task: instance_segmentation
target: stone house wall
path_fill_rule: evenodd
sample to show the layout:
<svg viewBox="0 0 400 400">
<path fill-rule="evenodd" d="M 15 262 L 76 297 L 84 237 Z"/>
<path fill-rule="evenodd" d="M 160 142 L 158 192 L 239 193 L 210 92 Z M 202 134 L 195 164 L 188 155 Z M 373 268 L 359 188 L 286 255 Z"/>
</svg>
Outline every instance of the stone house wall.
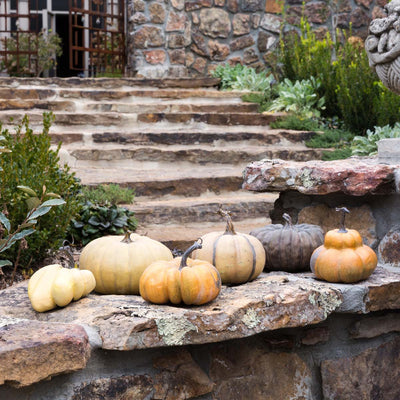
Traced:
<svg viewBox="0 0 400 400">
<path fill-rule="evenodd" d="M 143 76 L 151 78 L 168 77 L 203 76 L 208 75 L 219 64 L 229 63 L 233 64 L 240 63 L 254 67 L 262 67 L 266 65 L 268 54 L 277 45 L 282 24 L 284 19 L 283 10 L 285 9 L 286 21 L 285 30 L 299 23 L 303 7 L 301 0 L 208 0 L 129 0 L 127 7 L 127 54 L 127 76 Z M 330 2 L 326 1 L 311 0 L 304 3 L 304 13 L 315 30 L 323 34 L 335 24 L 340 28 L 347 29 L 351 26 L 353 34 L 365 39 L 370 21 L 383 15 L 383 7 L 387 0 L 339 0 Z"/>
</svg>

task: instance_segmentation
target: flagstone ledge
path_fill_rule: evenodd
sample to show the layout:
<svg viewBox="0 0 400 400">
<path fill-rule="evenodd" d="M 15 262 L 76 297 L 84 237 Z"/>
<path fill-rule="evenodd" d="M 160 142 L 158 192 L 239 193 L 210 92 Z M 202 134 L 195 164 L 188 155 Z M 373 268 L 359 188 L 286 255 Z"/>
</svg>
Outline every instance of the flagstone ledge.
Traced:
<svg viewBox="0 0 400 400">
<path fill-rule="evenodd" d="M 389 195 L 399 192 L 399 181 L 396 177 L 400 168 L 400 164 L 384 164 L 376 157 L 352 157 L 344 160 L 324 161 L 318 160 L 303 162 L 282 160 L 278 159 L 274 160 L 265 159 L 248 164 L 244 171 L 244 178 L 243 189 L 262 192 L 269 191 L 282 191 L 293 190 L 306 195 L 324 195 L 338 193 L 353 196 L 376 195 Z"/>
<path fill-rule="evenodd" d="M 92 294 L 64 308 L 60 308 L 44 313 L 37 313 L 31 307 L 27 294 L 27 283 L 23 282 L 0 292 L 0 384 L 7 383 L 18 387 L 32 384 L 52 376 L 85 368 L 93 349 L 115 350 L 122 351 L 212 343 L 247 337 L 277 329 L 303 327 L 320 323 L 334 313 L 367 314 L 375 311 L 400 309 L 400 274 L 379 266 L 368 280 L 354 284 L 333 284 L 316 280 L 311 273 L 291 274 L 282 272 L 264 273 L 255 281 L 235 287 L 224 286 L 219 297 L 207 305 L 196 307 L 182 307 L 166 305 L 151 305 L 138 296 L 104 295 Z"/>
</svg>

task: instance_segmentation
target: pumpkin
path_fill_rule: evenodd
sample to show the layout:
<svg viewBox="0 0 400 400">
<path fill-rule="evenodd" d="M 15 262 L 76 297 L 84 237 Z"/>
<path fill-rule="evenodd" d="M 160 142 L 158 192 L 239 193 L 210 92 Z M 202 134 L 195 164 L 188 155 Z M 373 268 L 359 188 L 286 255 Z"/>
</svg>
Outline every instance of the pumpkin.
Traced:
<svg viewBox="0 0 400 400">
<path fill-rule="evenodd" d="M 201 238 L 203 242 L 202 248 L 194 251 L 192 257 L 195 259 L 199 259 L 207 261 L 216 267 L 220 274 L 222 283 L 227 284 L 241 284 L 253 280 L 260 275 L 264 267 L 265 261 L 265 251 L 260 241 L 253 236 L 235 231 L 230 214 L 220 208 L 219 213 L 226 218 L 226 228 L 225 232 L 211 232 L 204 235 Z"/>
<path fill-rule="evenodd" d="M 335 209 L 342 212 L 341 227 L 327 232 L 325 236 L 324 243 L 313 252 L 310 262 L 311 269 L 317 278 L 330 282 L 337 282 L 352 283 L 367 279 L 372 273 L 376 267 L 378 262 L 376 254 L 369 246 L 363 244 L 362 238 L 359 232 L 353 229 L 346 229 L 344 223 L 346 213 L 349 213 L 348 209 L 343 207 Z"/>
<path fill-rule="evenodd" d="M 34 309 L 39 312 L 47 311 L 56 308 L 56 306 L 65 307 L 74 300 L 76 301 L 90 293 L 94 288 L 96 283 L 93 275 L 90 271 L 82 270 L 75 268 L 65 268 L 58 264 L 52 264 L 44 267 L 35 272 L 31 277 L 28 284 L 28 296 Z"/>
<path fill-rule="evenodd" d="M 101 237 L 89 242 L 82 250 L 79 260 L 79 264 L 80 268 L 89 270 L 93 273 L 96 280 L 96 284 L 95 291 L 103 294 L 139 294 L 139 280 L 142 273 L 153 261 L 160 260 L 172 260 L 173 256 L 170 250 L 163 244 L 148 237 L 130 233 L 129 232 L 122 236 L 115 235 Z"/>
<path fill-rule="evenodd" d="M 217 269 L 207 261 L 190 259 L 188 256 L 194 250 L 201 248 L 202 244 L 200 239 L 187 249 L 181 257 L 177 257 L 170 261 L 166 261 L 160 260 L 153 263 L 145 270 L 140 279 L 140 295 L 147 301 L 157 304 L 165 304 L 169 302 L 176 304 L 183 303 L 187 305 L 201 305 L 209 302 L 215 299 L 221 291 L 221 279 Z"/>
<path fill-rule="evenodd" d="M 285 224 L 271 224 L 251 231 L 250 234 L 258 238 L 263 245 L 266 255 L 265 270 L 277 270 L 291 272 L 296 272 L 308 270 L 311 256 L 314 250 L 323 243 L 324 235 L 322 228 L 317 225 L 309 224 L 293 224 L 290 216 L 284 212 L 283 217 Z"/>
</svg>

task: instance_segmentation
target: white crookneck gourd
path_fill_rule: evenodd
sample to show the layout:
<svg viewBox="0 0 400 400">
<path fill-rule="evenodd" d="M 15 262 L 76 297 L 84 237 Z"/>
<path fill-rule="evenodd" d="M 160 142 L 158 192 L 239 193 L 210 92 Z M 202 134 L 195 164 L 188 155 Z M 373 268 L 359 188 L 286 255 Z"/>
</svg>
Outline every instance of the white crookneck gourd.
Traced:
<svg viewBox="0 0 400 400">
<path fill-rule="evenodd" d="M 52 264 L 44 267 L 35 272 L 30 279 L 28 285 L 28 295 L 32 305 L 33 309 L 39 312 L 44 312 L 58 307 L 65 307 L 74 300 L 78 300 L 87 295 L 94 290 L 96 284 L 94 276 L 92 272 L 87 270 L 81 270 L 77 268 L 65 268 L 58 264 Z"/>
</svg>

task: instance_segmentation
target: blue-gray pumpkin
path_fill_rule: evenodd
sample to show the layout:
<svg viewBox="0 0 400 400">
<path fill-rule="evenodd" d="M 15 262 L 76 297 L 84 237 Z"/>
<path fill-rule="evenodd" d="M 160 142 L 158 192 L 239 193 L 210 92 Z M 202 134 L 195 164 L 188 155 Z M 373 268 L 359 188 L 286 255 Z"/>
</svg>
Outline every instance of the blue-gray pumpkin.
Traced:
<svg viewBox="0 0 400 400">
<path fill-rule="evenodd" d="M 320 226 L 311 224 L 293 224 L 289 215 L 283 213 L 284 224 L 271 224 L 261 228 L 255 229 L 249 234 L 255 236 L 263 245 L 266 255 L 266 260 L 264 270 L 295 272 L 305 271 L 310 269 L 310 259 L 313 252 L 316 248 L 323 244 L 324 236 L 324 232 Z"/>
</svg>

